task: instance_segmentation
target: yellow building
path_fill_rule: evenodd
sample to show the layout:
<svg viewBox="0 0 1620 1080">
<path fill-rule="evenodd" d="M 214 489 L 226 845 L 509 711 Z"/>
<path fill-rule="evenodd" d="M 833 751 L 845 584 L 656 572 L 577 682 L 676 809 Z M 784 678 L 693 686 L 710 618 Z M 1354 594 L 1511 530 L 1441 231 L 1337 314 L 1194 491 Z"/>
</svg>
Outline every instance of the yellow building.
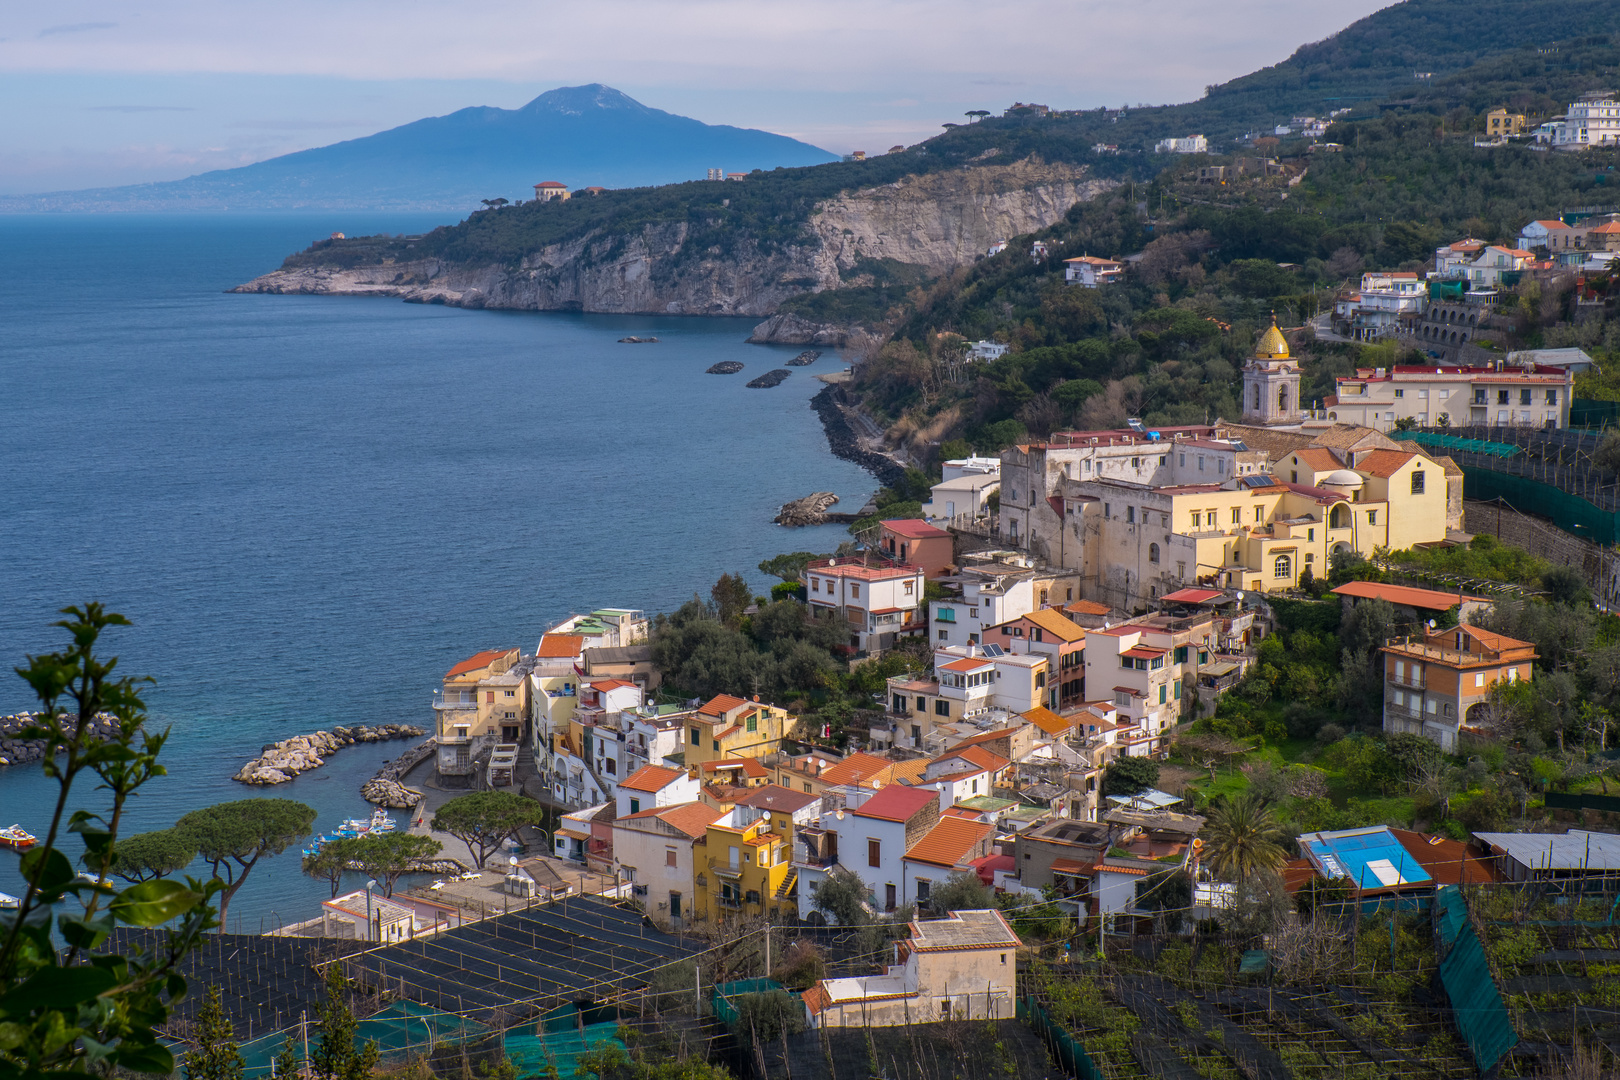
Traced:
<svg viewBox="0 0 1620 1080">
<path fill-rule="evenodd" d="M 778 751 L 782 740 L 794 734 L 798 720 L 780 708 L 727 695 L 717 695 L 687 718 L 683 740 L 684 762 L 689 767 L 702 766 L 705 762 L 739 758 L 758 758 Z"/>
<path fill-rule="evenodd" d="M 1523 114 L 1510 113 L 1506 108 L 1499 108 L 1486 113 L 1487 134 L 1492 137 L 1503 137 L 1523 134 L 1527 127 L 1527 117 Z"/>
<path fill-rule="evenodd" d="M 1155 487 L 1110 480 L 1070 483 L 1065 488 L 1066 513 L 1085 536 L 1085 570 L 1081 587 L 1092 597 L 1127 610 L 1147 604 L 1169 592 L 1195 584 L 1263 591 L 1295 588 L 1304 569 L 1323 577 L 1335 551 L 1352 551 L 1369 557 L 1379 548 L 1400 549 L 1445 539 L 1447 528 L 1447 480 L 1441 463 L 1405 450 L 1336 451 L 1309 446 L 1283 455 L 1266 475 L 1236 477 L 1224 483 Z"/>
<path fill-rule="evenodd" d="M 436 770 L 443 776 L 471 775 L 476 769 L 475 758 L 480 750 L 501 743 L 515 743 L 520 739 L 530 706 L 528 671 L 518 649 L 483 651 L 454 666 L 443 679 L 442 688 L 433 705 L 435 714 Z"/>
<path fill-rule="evenodd" d="M 790 814 L 763 814 L 743 825 L 729 823 L 749 816 L 740 805 L 710 825 L 704 841 L 695 849 L 694 895 L 701 906 L 697 916 L 718 920 L 730 916 L 742 917 L 775 914 L 785 909 L 796 915 L 798 903 L 777 895 L 787 881 L 792 863 L 792 818 Z"/>
</svg>

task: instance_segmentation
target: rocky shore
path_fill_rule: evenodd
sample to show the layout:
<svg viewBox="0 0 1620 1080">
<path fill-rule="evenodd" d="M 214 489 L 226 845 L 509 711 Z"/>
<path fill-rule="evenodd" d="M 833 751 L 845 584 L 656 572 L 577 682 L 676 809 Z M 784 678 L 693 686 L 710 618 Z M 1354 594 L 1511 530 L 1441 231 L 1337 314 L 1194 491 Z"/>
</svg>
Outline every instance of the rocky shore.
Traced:
<svg viewBox="0 0 1620 1080">
<path fill-rule="evenodd" d="M 756 325 L 747 340 L 749 343 L 815 345 L 838 348 L 846 345 L 853 335 L 869 331 L 833 323 L 811 321 L 793 312 L 775 314 Z"/>
<path fill-rule="evenodd" d="M 413 809 L 422 802 L 423 793 L 404 785 L 403 777 L 434 753 L 435 741 L 430 737 L 397 758 L 385 764 L 379 772 L 362 786 L 361 794 L 368 802 L 391 809 Z"/>
<path fill-rule="evenodd" d="M 323 765 L 325 757 L 347 746 L 424 735 L 423 729 L 411 725 L 383 724 L 352 727 L 336 727 L 330 731 L 321 730 L 309 735 L 298 736 L 265 746 L 259 757 L 247 763 L 232 779 L 254 785 L 272 785 L 287 782 L 302 773 Z"/>
<path fill-rule="evenodd" d="M 803 498 L 784 504 L 773 523 L 793 527 L 828 524 L 847 524 L 856 520 L 856 515 L 845 513 L 828 513 L 827 508 L 840 500 L 833 492 L 817 492 Z"/>
<path fill-rule="evenodd" d="M 27 764 L 41 760 L 46 756 L 47 745 L 43 740 L 26 740 L 18 737 L 23 729 L 34 722 L 33 714 L 24 713 L 0 717 L 0 766 Z M 117 730 L 117 722 L 112 716 L 103 714 L 94 718 L 90 725 L 90 734 L 93 739 L 101 741 L 111 738 Z"/>
<path fill-rule="evenodd" d="M 904 478 L 904 466 L 888 456 L 866 448 L 861 442 L 838 400 L 838 387 L 828 385 L 811 399 L 811 406 L 821 419 L 832 453 L 837 457 L 854 463 L 867 470 L 886 487 L 893 487 Z"/>
</svg>

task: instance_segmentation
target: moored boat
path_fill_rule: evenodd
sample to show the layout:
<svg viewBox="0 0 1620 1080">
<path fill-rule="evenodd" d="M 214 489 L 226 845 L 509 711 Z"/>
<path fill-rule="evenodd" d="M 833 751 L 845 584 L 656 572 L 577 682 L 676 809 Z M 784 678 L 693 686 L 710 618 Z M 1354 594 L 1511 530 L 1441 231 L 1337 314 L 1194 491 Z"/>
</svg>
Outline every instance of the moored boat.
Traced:
<svg viewBox="0 0 1620 1080">
<path fill-rule="evenodd" d="M 14 824 L 8 828 L 0 829 L 0 847 L 5 847 L 14 850 L 24 850 L 32 847 L 38 842 L 36 837 L 18 825 Z"/>
</svg>

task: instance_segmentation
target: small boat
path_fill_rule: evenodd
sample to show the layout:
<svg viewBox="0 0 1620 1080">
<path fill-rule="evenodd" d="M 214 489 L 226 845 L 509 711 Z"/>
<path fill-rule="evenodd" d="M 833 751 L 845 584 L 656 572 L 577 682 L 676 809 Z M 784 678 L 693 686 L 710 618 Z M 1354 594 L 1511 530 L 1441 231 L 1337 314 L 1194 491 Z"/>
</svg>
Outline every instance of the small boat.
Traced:
<svg viewBox="0 0 1620 1080">
<path fill-rule="evenodd" d="M 386 811 L 380 808 L 373 813 L 369 826 L 371 832 L 388 833 L 395 831 L 396 824 Z"/>
<path fill-rule="evenodd" d="M 20 851 L 30 848 L 38 842 L 37 837 L 28 832 L 19 825 L 15 824 L 8 828 L 0 829 L 0 846 Z"/>
<path fill-rule="evenodd" d="M 0 893 L 0 910 L 14 910 L 20 907 L 20 899 L 5 893 Z"/>
</svg>

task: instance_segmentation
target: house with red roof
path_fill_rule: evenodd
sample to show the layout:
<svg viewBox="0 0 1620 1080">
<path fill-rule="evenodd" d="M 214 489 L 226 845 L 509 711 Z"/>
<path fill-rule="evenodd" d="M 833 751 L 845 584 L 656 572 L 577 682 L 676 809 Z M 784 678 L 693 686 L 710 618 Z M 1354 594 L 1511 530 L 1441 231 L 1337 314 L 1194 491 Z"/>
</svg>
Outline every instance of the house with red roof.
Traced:
<svg viewBox="0 0 1620 1080">
<path fill-rule="evenodd" d="M 895 519 L 880 522 L 879 548 L 882 553 L 899 564 L 914 566 L 922 570 L 926 578 L 933 579 L 949 574 L 954 565 L 954 541 L 951 534 L 920 519 Z"/>
<path fill-rule="evenodd" d="M 921 635 L 927 630 L 924 571 L 916 565 L 887 563 L 868 565 L 865 558 L 847 557 L 813 561 L 804 572 L 811 617 L 832 621 L 847 628 L 849 648 L 862 652 L 878 653 L 892 647 L 900 638 Z"/>
<path fill-rule="evenodd" d="M 843 808 L 824 809 L 816 825 L 798 829 L 793 861 L 797 872 L 800 918 L 808 918 L 815 909 L 812 896 L 815 886 L 839 865 L 863 881 L 875 909 L 891 911 L 915 898 L 903 870 L 904 855 L 941 819 L 940 794 L 932 788 L 893 783 L 873 792 L 862 789 L 846 789 Z"/>
<path fill-rule="evenodd" d="M 571 193 L 565 184 L 555 181 L 544 181 L 534 185 L 536 200 L 541 202 L 560 201 L 565 201 L 571 197 Z"/>
<path fill-rule="evenodd" d="M 613 821 L 612 857 L 615 871 L 628 883 L 649 917 L 660 926 L 680 926 L 695 912 L 694 880 L 707 869 L 706 859 L 700 867 L 698 853 L 706 850 L 703 845 L 710 823 L 723 818 L 722 812 L 699 802 L 686 802 L 673 805 L 653 806 Z"/>
<path fill-rule="evenodd" d="M 628 817 L 650 808 L 676 805 L 697 800 L 699 796 L 700 781 L 685 770 L 655 765 L 646 765 L 616 783 L 614 799 L 619 817 Z"/>
<path fill-rule="evenodd" d="M 992 822 L 984 822 L 959 816 L 945 815 L 905 853 L 902 863 L 902 871 L 908 884 L 912 901 L 922 907 L 927 907 L 933 889 L 945 883 L 953 874 L 973 872 L 973 861 L 995 854 L 996 825 Z"/>
<path fill-rule="evenodd" d="M 523 736 L 530 709 L 528 674 L 530 667 L 517 648 L 481 651 L 453 666 L 446 674 L 433 703 L 435 718 L 435 770 L 445 784 L 470 783 L 480 766 L 479 758 L 498 745 L 515 745 Z"/>
<path fill-rule="evenodd" d="M 1436 742 L 1447 753 L 1455 752 L 1462 732 L 1490 733 L 1494 728 L 1489 695 L 1498 684 L 1532 680 L 1537 657 L 1534 644 L 1466 624 L 1391 641 L 1382 648 L 1385 683 L 1383 727 L 1389 732 L 1419 735 Z"/>
</svg>

